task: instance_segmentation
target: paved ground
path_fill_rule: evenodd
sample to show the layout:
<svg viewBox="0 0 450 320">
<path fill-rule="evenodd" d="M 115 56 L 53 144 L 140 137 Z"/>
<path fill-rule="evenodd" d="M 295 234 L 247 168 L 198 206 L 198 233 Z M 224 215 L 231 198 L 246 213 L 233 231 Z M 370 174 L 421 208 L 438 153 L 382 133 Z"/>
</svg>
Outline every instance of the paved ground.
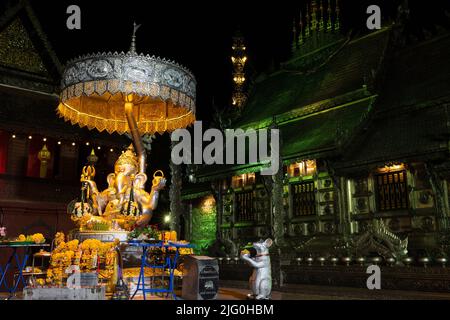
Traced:
<svg viewBox="0 0 450 320">
<path fill-rule="evenodd" d="M 355 288 L 339 287 L 316 286 L 306 285 L 297 285 L 287 287 L 283 289 L 290 292 L 273 291 L 272 296 L 272 300 L 450 300 L 450 293 L 425 292 L 409 291 L 383 290 L 373 290 Z M 220 289 L 218 298 L 221 300 L 245 300 L 247 295 L 250 291 L 241 287 L 245 286 L 245 283 L 230 283 L 234 288 L 224 285 Z M 147 300 L 161 300 L 161 297 L 147 295 Z M 3 299 L 8 296 L 0 292 L 0 298 Z M 136 296 L 135 300 L 141 300 L 143 296 Z M 22 299 L 20 293 L 15 299 Z M 235 288 L 237 286 L 241 288 Z"/>
<path fill-rule="evenodd" d="M 355 288 L 341 287 L 313 286 L 311 285 L 292 285 L 283 289 L 288 292 L 273 291 L 272 295 L 272 299 L 277 300 L 450 300 L 450 293 L 425 292 L 409 291 L 383 290 L 372 290 Z M 222 287 L 218 298 L 226 300 L 245 299 L 247 293 L 251 292 L 245 289 L 241 289 Z"/>
</svg>

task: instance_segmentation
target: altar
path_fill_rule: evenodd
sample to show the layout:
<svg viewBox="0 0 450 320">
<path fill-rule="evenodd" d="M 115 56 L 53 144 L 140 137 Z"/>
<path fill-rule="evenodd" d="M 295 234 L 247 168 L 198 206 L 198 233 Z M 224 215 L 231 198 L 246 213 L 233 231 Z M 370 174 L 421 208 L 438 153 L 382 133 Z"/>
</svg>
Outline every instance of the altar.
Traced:
<svg viewBox="0 0 450 320">
<path fill-rule="evenodd" d="M 97 185 L 96 176 L 97 171 L 94 150 L 81 170 L 79 195 L 67 205 L 67 212 L 76 228 L 66 234 L 58 231 L 51 240 L 22 235 L 4 242 L 20 245 L 22 237 L 28 239 L 26 256 L 19 259 L 15 247 L 7 265 L 0 269 L 1 285 L 5 284 L 5 278 L 14 257 L 17 263 L 18 277 L 12 288 L 6 287 L 13 296 L 20 283 L 27 299 L 37 299 L 59 295 L 71 299 L 90 296 L 89 288 L 93 298 L 129 299 L 131 287 L 142 292 L 145 299 L 146 293 L 165 293 L 175 298 L 174 279 L 182 277 L 182 264 L 179 257 L 193 254 L 193 247 L 187 242 L 179 239 L 175 230 L 160 230 L 151 224 L 153 215 L 158 208 L 160 192 L 166 188 L 167 180 L 162 169 L 150 173 L 147 167 L 148 148 L 143 144 L 144 137 L 185 128 L 195 122 L 196 80 L 190 71 L 172 61 L 138 53 L 136 47 L 136 33 L 140 26 L 134 24 L 130 47 L 127 53 L 105 53 L 81 56 L 68 62 L 63 70 L 57 115 L 74 125 L 121 135 L 127 134 L 131 141 L 115 161 L 112 172 L 106 176 L 107 187 L 102 189 Z M 23 271 L 26 266 L 28 257 L 36 257 L 36 252 L 28 252 L 30 246 L 50 246 L 46 268 L 39 273 L 32 272 L 25 280 Z M 163 277 L 157 289 L 154 283 L 150 287 L 145 284 L 149 277 Z M 132 280 L 138 276 L 137 284 Z"/>
</svg>

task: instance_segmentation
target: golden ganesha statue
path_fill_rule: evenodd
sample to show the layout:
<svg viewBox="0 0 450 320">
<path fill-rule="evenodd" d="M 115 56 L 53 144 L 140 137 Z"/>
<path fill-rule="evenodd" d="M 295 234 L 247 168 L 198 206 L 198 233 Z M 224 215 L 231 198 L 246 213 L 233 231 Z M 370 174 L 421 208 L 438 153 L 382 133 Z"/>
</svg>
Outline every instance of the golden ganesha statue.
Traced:
<svg viewBox="0 0 450 320">
<path fill-rule="evenodd" d="M 131 144 L 127 150 L 120 155 L 114 166 L 114 173 L 107 175 L 108 188 L 102 191 L 99 191 L 96 184 L 93 180 L 95 173 L 95 169 L 91 166 L 84 167 L 81 177 L 82 187 L 82 197 L 81 202 L 75 203 L 71 211 L 72 215 L 72 220 L 76 222 L 80 225 L 80 231 L 85 230 L 107 231 L 110 230 L 123 230 L 128 231 L 136 227 L 145 226 L 150 221 L 153 212 L 157 207 L 159 195 L 159 191 L 165 187 L 166 181 L 161 170 L 156 171 L 153 176 L 152 186 L 150 192 L 145 191 L 145 184 L 147 180 L 147 176 L 145 173 L 145 157 L 143 161 L 135 154 L 133 146 Z"/>
</svg>

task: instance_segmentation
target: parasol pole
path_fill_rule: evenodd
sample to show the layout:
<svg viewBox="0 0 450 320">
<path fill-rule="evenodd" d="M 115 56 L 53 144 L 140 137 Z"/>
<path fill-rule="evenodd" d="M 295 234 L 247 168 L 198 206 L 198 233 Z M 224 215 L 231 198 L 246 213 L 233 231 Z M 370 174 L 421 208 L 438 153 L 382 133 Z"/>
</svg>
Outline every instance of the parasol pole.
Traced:
<svg viewBox="0 0 450 320">
<path fill-rule="evenodd" d="M 140 135 L 136 121 L 133 114 L 133 108 L 134 104 L 133 102 L 134 98 L 134 94 L 127 94 L 125 98 L 125 112 L 128 125 L 132 139 L 134 149 L 138 158 L 139 164 L 139 173 L 145 173 L 146 165 L 146 155 L 142 140 L 142 136 Z M 134 21 L 133 26 L 133 30 L 132 39 L 129 52 L 135 54 L 136 54 L 136 32 L 141 25 L 137 25 Z"/>
<path fill-rule="evenodd" d="M 132 139 L 134 149 L 138 158 L 139 164 L 139 173 L 145 173 L 146 165 L 146 155 L 141 135 L 140 135 L 136 121 L 133 114 L 133 110 L 134 102 L 133 104 L 134 94 L 128 94 L 125 98 L 125 113 L 128 125 Z"/>
</svg>

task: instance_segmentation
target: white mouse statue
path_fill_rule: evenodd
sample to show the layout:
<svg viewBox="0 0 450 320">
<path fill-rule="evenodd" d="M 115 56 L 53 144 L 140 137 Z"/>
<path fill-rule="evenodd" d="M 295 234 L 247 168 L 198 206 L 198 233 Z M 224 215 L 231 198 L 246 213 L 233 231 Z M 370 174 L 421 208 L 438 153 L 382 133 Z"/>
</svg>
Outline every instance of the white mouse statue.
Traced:
<svg viewBox="0 0 450 320">
<path fill-rule="evenodd" d="M 256 251 L 256 256 L 252 259 L 249 254 L 242 254 L 241 259 L 245 261 L 254 268 L 252 275 L 249 280 L 249 284 L 253 294 L 249 294 L 248 298 L 259 300 L 270 299 L 272 285 L 271 268 L 271 263 L 269 253 L 269 249 L 274 242 L 270 238 L 263 241 L 253 243 L 253 246 Z"/>
</svg>

